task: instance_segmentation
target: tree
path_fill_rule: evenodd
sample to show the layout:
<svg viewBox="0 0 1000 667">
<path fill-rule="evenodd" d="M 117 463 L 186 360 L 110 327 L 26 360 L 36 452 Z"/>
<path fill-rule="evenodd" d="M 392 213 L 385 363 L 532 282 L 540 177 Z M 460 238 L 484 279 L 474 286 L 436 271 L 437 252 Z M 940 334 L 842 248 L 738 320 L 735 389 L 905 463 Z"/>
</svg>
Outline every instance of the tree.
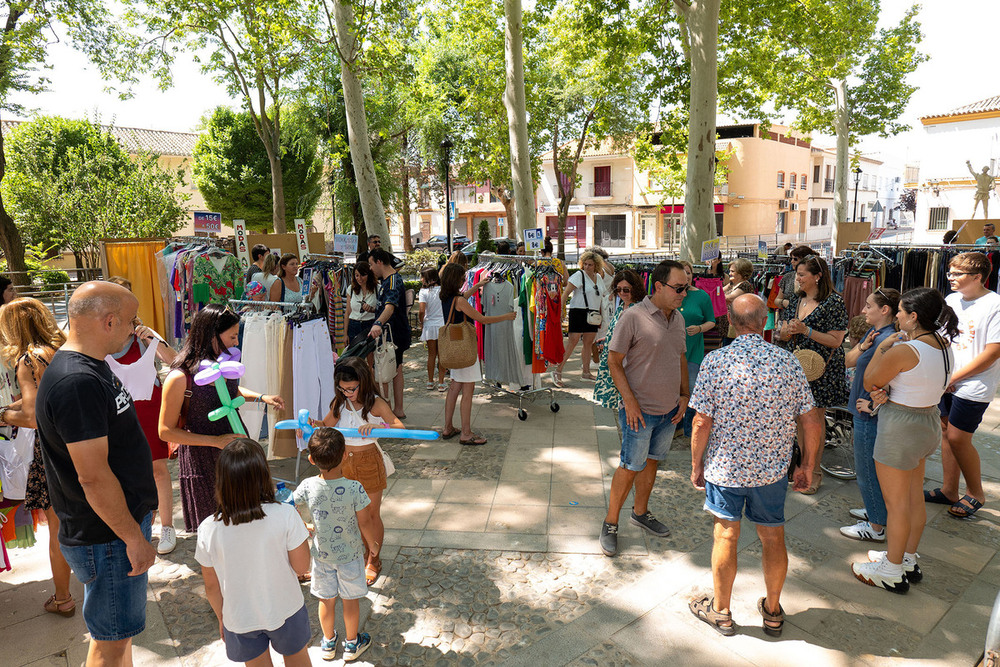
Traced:
<svg viewBox="0 0 1000 667">
<path fill-rule="evenodd" d="M 257 133 L 251 116 L 248 112 L 219 107 L 203 120 L 203 130 L 196 143 L 193 156 L 193 177 L 210 210 L 220 212 L 225 220 L 244 219 L 249 229 L 267 232 L 273 225 L 273 195 L 269 157 Z M 322 161 L 318 154 L 318 139 L 310 118 L 311 110 L 301 106 L 290 106 L 285 113 L 280 146 L 282 181 L 284 185 L 285 218 L 311 218 L 321 194 Z"/>
<path fill-rule="evenodd" d="M 127 83 L 134 81 L 134 74 L 151 62 L 139 54 L 136 38 L 124 32 L 102 0 L 23 0 L 7 4 L 7 12 L 0 38 L 0 110 L 22 115 L 26 109 L 12 99 L 17 94 L 35 94 L 46 90 L 50 81 L 43 75 L 47 66 L 47 46 L 65 35 L 71 45 L 86 54 L 106 77 L 115 77 Z M 27 284 L 24 245 L 17 228 L 0 198 L 0 246 L 7 260 L 14 284 Z M 0 183 L 4 178 L 6 169 L 4 137 L 0 134 Z"/>
<path fill-rule="evenodd" d="M 177 50 L 209 51 L 207 59 L 195 58 L 232 96 L 242 100 L 267 155 L 271 174 L 273 229 L 277 234 L 287 231 L 281 145 L 282 108 L 290 94 L 289 84 L 302 70 L 311 43 L 315 14 L 312 5 L 288 0 L 174 0 L 168 3 L 147 4 L 146 11 L 130 11 L 129 19 L 143 23 L 159 37 L 151 43 L 160 45 L 159 54 L 167 65 L 175 58 Z M 165 68 L 159 71 L 165 82 L 170 81 L 169 70 Z"/>
<path fill-rule="evenodd" d="M 517 213 L 516 220 L 510 218 L 510 228 L 520 231 L 534 227 L 534 192 L 526 107 L 523 56 L 523 16 L 521 0 L 504 0 L 505 18 L 506 85 L 504 101 L 507 112 L 511 160 L 512 184 Z"/>
<path fill-rule="evenodd" d="M 111 133 L 86 120 L 71 120 L 55 117 L 42 117 L 20 125 L 10 133 L 7 144 L 8 177 L 3 184 L 3 192 L 24 236 L 35 243 L 70 248 L 86 268 L 100 267 L 99 239 L 170 235 L 182 226 L 185 213 L 182 203 L 188 197 L 177 193 L 183 183 L 182 172 L 167 172 L 159 167 L 156 156 L 144 153 L 131 158 Z"/>
<path fill-rule="evenodd" d="M 489 223 L 487 220 L 483 219 L 479 223 L 476 249 L 476 253 L 489 252 L 496 252 L 496 247 L 494 241 L 493 241 Z"/>
</svg>

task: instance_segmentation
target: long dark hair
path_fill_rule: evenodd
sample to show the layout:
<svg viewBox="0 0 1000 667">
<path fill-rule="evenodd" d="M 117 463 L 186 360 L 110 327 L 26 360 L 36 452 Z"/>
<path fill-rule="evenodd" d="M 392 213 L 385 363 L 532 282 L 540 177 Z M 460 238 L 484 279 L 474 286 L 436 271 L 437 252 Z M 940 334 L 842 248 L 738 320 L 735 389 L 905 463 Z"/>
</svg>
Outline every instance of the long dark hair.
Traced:
<svg viewBox="0 0 1000 667">
<path fill-rule="evenodd" d="M 440 275 L 441 279 L 441 288 L 439 298 L 443 301 L 446 299 L 457 296 L 461 294 L 461 288 L 466 272 L 462 267 L 457 264 L 446 264 L 443 268 Z"/>
<path fill-rule="evenodd" d="M 221 339 L 221 334 L 239 324 L 239 316 L 227 307 L 216 304 L 210 304 L 194 315 L 189 336 L 171 366 L 172 369 L 187 368 L 192 371 L 201 360 L 215 360 L 220 353 L 227 349 Z"/>
<path fill-rule="evenodd" d="M 803 267 L 812 274 L 819 276 L 817 287 L 817 301 L 822 303 L 832 293 L 837 292 L 834 288 L 826 261 L 822 258 L 816 255 L 811 255 L 801 260 L 797 268 Z M 799 296 L 804 296 L 804 292 L 799 291 Z"/>
<path fill-rule="evenodd" d="M 438 272 L 436 269 L 429 267 L 421 270 L 420 273 L 422 279 L 425 287 L 431 287 L 436 285 L 440 285 L 440 280 Z"/>
<path fill-rule="evenodd" d="M 947 338 L 952 341 L 959 335 L 958 324 L 958 317 L 951 307 L 947 305 L 942 295 L 935 289 L 922 287 L 912 289 L 903 294 L 899 303 L 899 307 L 908 313 L 916 314 L 919 326 L 927 331 L 936 332 L 943 329 Z"/>
<path fill-rule="evenodd" d="M 375 277 L 368 262 L 363 260 L 356 263 L 354 269 L 358 273 L 365 278 L 364 285 L 359 284 L 352 271 L 351 293 L 358 293 L 364 290 L 370 292 L 374 292 L 376 288 L 376 284 Z"/>
<path fill-rule="evenodd" d="M 339 420 L 343 406 L 347 404 L 347 398 L 339 388 L 340 381 L 359 382 L 359 387 L 356 400 L 361 403 L 362 407 L 361 413 L 362 419 L 366 419 L 374 405 L 377 395 L 374 378 L 366 361 L 359 357 L 343 357 L 336 362 L 334 375 L 335 391 L 335 397 L 330 407 L 333 416 Z"/>
<path fill-rule="evenodd" d="M 217 507 L 213 517 L 226 525 L 238 525 L 265 518 L 263 504 L 276 502 L 273 482 L 264 452 L 260 444 L 250 438 L 237 438 L 229 443 L 221 452 L 216 465 L 216 480 L 215 491 Z"/>
<path fill-rule="evenodd" d="M 622 269 L 615 274 L 612 283 L 612 288 L 616 288 L 621 281 L 625 281 L 630 285 L 631 291 L 631 302 L 637 303 L 645 298 L 646 294 L 646 289 L 642 280 L 635 271 L 628 269 Z"/>
</svg>

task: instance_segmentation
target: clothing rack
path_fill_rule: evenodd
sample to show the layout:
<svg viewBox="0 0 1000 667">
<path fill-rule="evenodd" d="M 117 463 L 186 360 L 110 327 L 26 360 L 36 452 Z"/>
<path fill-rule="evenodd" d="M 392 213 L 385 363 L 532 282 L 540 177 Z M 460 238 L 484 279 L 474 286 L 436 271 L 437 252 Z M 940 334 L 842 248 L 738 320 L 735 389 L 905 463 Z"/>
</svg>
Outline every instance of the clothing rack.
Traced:
<svg viewBox="0 0 1000 667">
<path fill-rule="evenodd" d="M 283 311 L 293 312 L 301 310 L 311 310 L 313 306 L 311 302 L 296 302 L 298 303 L 246 300 L 229 299 L 229 305 L 239 308 L 245 307 L 255 311 L 272 310 L 279 309 Z"/>
<path fill-rule="evenodd" d="M 227 237 L 189 236 L 174 236 L 169 238 L 163 239 L 166 245 L 173 243 L 178 243 L 196 245 L 211 245 L 230 252 L 235 252 L 235 243 L 233 238 Z"/>
<path fill-rule="evenodd" d="M 344 263 L 344 255 L 336 255 L 316 253 L 308 253 L 303 256 L 302 261 L 315 260 L 338 262 Z"/>
</svg>

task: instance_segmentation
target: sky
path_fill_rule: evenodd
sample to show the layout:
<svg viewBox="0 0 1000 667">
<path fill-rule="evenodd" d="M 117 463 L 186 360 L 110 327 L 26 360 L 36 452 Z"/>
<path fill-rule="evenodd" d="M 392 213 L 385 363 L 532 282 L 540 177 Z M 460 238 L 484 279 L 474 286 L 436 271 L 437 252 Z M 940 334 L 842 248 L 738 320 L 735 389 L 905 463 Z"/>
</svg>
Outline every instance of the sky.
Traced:
<svg viewBox="0 0 1000 667">
<path fill-rule="evenodd" d="M 121 126 L 180 131 L 194 131 L 203 115 L 218 105 L 237 105 L 212 78 L 201 73 L 197 65 L 181 56 L 176 60 L 174 87 L 160 92 L 156 81 L 148 80 L 135 87 L 133 99 L 122 101 L 115 95 L 102 92 L 106 85 L 84 56 L 61 43 L 50 48 L 50 62 L 55 66 L 49 75 L 52 80 L 50 91 L 36 96 L 21 96 L 15 100 L 41 113 L 74 117 L 99 117 L 102 122 Z M 979 100 L 1000 94 L 1000 78 L 996 74 L 996 30 L 1000 23 L 1000 0 L 925 0 L 920 16 L 925 37 L 920 49 L 931 57 L 912 76 L 911 81 L 919 87 L 902 119 L 920 133 L 919 116 L 942 112 Z M 906 134 L 887 140 L 873 138 L 862 141 L 861 150 L 892 162 L 904 163 L 912 153 L 915 144 Z M 907 0 L 882 0 L 882 23 L 897 22 L 911 2 Z M 817 137 L 817 143 L 833 146 L 833 138 Z"/>
</svg>

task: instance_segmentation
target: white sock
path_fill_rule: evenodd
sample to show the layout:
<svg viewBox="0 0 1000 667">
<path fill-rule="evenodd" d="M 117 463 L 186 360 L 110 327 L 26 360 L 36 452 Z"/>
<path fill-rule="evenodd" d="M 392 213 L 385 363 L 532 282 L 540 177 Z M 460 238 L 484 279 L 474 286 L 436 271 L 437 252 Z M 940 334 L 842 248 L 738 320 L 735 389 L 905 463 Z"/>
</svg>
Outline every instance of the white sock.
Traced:
<svg viewBox="0 0 1000 667">
<path fill-rule="evenodd" d="M 903 574 L 903 567 L 901 563 L 899 564 L 892 563 L 887 557 L 883 559 L 881 566 L 887 574 L 894 576 L 898 576 Z"/>
<path fill-rule="evenodd" d="M 904 561 L 908 560 L 915 561 L 917 558 L 917 553 L 904 552 Z"/>
</svg>

